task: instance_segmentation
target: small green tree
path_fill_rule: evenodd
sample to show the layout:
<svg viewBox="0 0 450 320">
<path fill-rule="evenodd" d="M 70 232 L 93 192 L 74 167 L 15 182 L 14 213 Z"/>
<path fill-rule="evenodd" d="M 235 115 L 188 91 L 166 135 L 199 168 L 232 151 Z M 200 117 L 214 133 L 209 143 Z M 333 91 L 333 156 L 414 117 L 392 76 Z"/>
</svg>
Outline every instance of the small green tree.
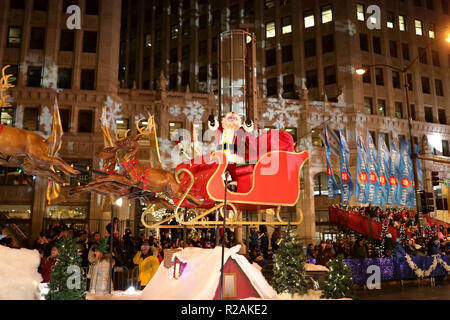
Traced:
<svg viewBox="0 0 450 320">
<path fill-rule="evenodd" d="M 338 256 L 337 260 L 330 260 L 327 264 L 329 270 L 323 292 L 322 294 L 322 298 L 331 299 L 350 298 L 354 299 L 355 297 L 353 289 L 354 285 L 351 276 L 351 271 L 343 262 L 342 256 Z"/>
<path fill-rule="evenodd" d="M 274 272 L 272 281 L 272 285 L 278 294 L 286 293 L 303 295 L 307 293 L 309 286 L 305 269 L 306 257 L 303 250 L 303 244 L 300 240 L 298 233 L 294 230 L 286 231 L 278 242 L 279 247 L 274 256 Z"/>
<path fill-rule="evenodd" d="M 59 252 L 56 264 L 53 266 L 51 274 L 51 279 L 48 285 L 49 291 L 46 296 L 46 300 L 85 300 L 85 295 L 86 287 L 82 270 L 81 265 L 82 260 L 80 251 L 75 241 L 70 237 L 64 237 L 58 241 L 57 246 Z"/>
</svg>

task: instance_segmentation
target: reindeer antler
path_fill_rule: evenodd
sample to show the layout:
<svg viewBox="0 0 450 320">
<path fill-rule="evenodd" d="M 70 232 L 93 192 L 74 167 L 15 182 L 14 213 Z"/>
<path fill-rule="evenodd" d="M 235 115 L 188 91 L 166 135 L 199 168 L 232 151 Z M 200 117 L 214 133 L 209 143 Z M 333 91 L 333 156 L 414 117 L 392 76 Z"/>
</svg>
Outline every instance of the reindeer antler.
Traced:
<svg viewBox="0 0 450 320">
<path fill-rule="evenodd" d="M 3 68 L 2 69 L 2 77 L 0 80 L 0 108 L 3 107 L 9 107 L 13 105 L 5 100 L 11 97 L 10 96 L 6 94 L 7 90 L 15 86 L 9 83 L 9 79 L 12 75 L 11 74 L 7 75 L 6 75 L 5 71 L 11 66 L 9 65 L 8 65 Z"/>
<path fill-rule="evenodd" d="M 142 118 L 137 121 L 136 124 L 137 131 L 142 135 L 146 135 L 150 134 L 154 124 L 153 116 L 150 116 L 147 120 L 147 124 L 145 127 L 145 129 L 140 128 L 139 124 L 143 121 L 147 119 L 143 118 Z"/>
</svg>

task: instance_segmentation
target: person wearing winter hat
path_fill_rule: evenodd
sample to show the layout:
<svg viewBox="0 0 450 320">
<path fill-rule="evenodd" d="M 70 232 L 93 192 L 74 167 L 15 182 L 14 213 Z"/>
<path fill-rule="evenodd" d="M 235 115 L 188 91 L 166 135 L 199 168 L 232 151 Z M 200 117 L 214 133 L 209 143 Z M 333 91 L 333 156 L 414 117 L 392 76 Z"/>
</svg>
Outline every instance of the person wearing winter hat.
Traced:
<svg viewBox="0 0 450 320">
<path fill-rule="evenodd" d="M 89 277 L 91 279 L 90 286 L 90 293 L 108 293 L 109 288 L 110 274 L 110 264 L 109 241 L 109 237 L 105 237 L 99 244 L 95 246 L 95 261 L 93 265 L 91 265 Z M 113 284 L 111 280 L 111 290 L 113 290 Z M 114 259 L 112 263 L 114 267 Z"/>
<path fill-rule="evenodd" d="M 404 258 L 407 254 L 405 250 L 401 244 L 401 239 L 399 238 L 396 239 L 395 256 L 397 258 Z"/>
</svg>

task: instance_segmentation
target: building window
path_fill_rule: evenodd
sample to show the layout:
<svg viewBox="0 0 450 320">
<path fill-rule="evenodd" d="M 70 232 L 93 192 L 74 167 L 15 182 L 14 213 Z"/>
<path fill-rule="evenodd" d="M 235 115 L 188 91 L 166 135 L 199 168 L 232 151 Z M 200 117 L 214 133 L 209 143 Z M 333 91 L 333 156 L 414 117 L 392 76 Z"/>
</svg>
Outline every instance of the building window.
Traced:
<svg viewBox="0 0 450 320">
<path fill-rule="evenodd" d="M 72 69 L 70 68 L 62 68 L 58 69 L 58 82 L 57 84 L 58 88 L 65 89 L 70 89 L 72 86 Z"/>
<path fill-rule="evenodd" d="M 272 22 L 267 22 L 265 27 L 266 29 L 266 38 L 271 38 L 275 37 L 276 34 L 275 23 L 274 21 L 270 21 Z"/>
<path fill-rule="evenodd" d="M 93 111 L 91 110 L 79 110 L 78 115 L 78 132 L 83 133 L 91 133 L 93 128 Z"/>
<path fill-rule="evenodd" d="M 81 90 L 95 90 L 95 70 L 91 69 L 92 70 L 84 69 L 82 70 L 81 71 Z"/>
<path fill-rule="evenodd" d="M 384 86 L 384 78 L 383 69 L 381 68 L 375 68 L 375 72 L 376 82 L 377 85 Z"/>
<path fill-rule="evenodd" d="M 275 0 L 265 0 L 264 3 L 264 8 L 267 9 L 275 8 Z"/>
<path fill-rule="evenodd" d="M 207 67 L 205 66 L 203 66 L 199 68 L 199 74 L 198 78 L 200 82 L 206 82 L 207 80 Z"/>
<path fill-rule="evenodd" d="M 10 48 L 20 48 L 21 46 L 21 39 L 22 29 L 19 27 L 9 27 L 8 34 L 8 38 L 7 47 Z M 12 3 L 14 2 L 13 0 Z"/>
<path fill-rule="evenodd" d="M 382 54 L 381 43 L 381 39 L 378 37 L 373 37 L 373 49 L 374 53 L 378 54 Z"/>
<path fill-rule="evenodd" d="M 15 108 L 0 108 L 0 123 L 9 126 L 14 126 Z"/>
<path fill-rule="evenodd" d="M 203 40 L 199 42 L 199 56 L 205 56 L 207 53 L 207 41 L 205 40 Z"/>
<path fill-rule="evenodd" d="M 402 102 L 395 102 L 395 116 L 399 119 L 403 119 L 403 107 Z"/>
<path fill-rule="evenodd" d="M 387 14 L 387 28 L 393 29 L 395 25 L 394 24 L 394 13 L 390 11 L 388 11 Z"/>
<path fill-rule="evenodd" d="M 182 47 L 182 60 L 189 60 L 190 56 L 190 46 L 188 45 Z"/>
<path fill-rule="evenodd" d="M 184 86 L 188 86 L 190 82 L 190 72 L 187 70 L 186 70 L 182 72 L 182 80 L 181 85 Z"/>
<path fill-rule="evenodd" d="M 276 64 L 276 50 L 274 49 L 269 49 L 271 50 L 266 50 L 266 65 L 267 67 L 272 66 Z"/>
<path fill-rule="evenodd" d="M 8 74 L 12 76 L 8 79 L 8 83 L 13 85 L 17 85 L 18 73 L 19 75 L 19 69 L 18 65 L 10 65 L 10 66 L 6 71 L 7 75 Z"/>
<path fill-rule="evenodd" d="M 419 55 L 419 59 L 420 63 L 425 64 L 427 64 L 427 53 L 425 48 L 419 47 L 418 49 Z"/>
<path fill-rule="evenodd" d="M 23 129 L 31 131 L 38 131 L 39 129 L 39 108 L 37 107 L 26 107 L 25 109 L 24 107 L 23 124 Z"/>
<path fill-rule="evenodd" d="M 335 84 L 336 82 L 336 67 L 334 66 L 329 66 L 324 68 L 324 84 L 327 85 Z"/>
<path fill-rule="evenodd" d="M 335 51 L 334 50 L 334 35 L 332 34 L 328 35 L 326 35 L 322 37 L 322 52 L 323 54 L 331 52 Z"/>
<path fill-rule="evenodd" d="M 443 149 L 442 154 L 443 156 L 448 157 L 450 156 L 449 143 L 447 140 L 442 140 L 442 151 Z"/>
<path fill-rule="evenodd" d="M 439 123 L 445 125 L 447 124 L 446 118 L 446 114 L 445 109 L 438 109 L 438 113 Z"/>
<path fill-rule="evenodd" d="M 97 51 L 97 32 L 93 31 L 84 31 L 83 40 L 83 52 L 90 53 L 96 53 Z"/>
<path fill-rule="evenodd" d="M 416 35 L 423 35 L 422 21 L 417 19 L 414 20 L 415 25 L 415 29 Z"/>
<path fill-rule="evenodd" d="M 45 29 L 43 28 L 37 28 L 33 27 L 32 29 L 31 27 L 30 40 L 30 49 L 43 50 L 45 45 Z"/>
<path fill-rule="evenodd" d="M 152 45 L 152 41 L 151 34 L 149 33 L 145 35 L 145 46 L 146 48 L 150 48 Z"/>
<path fill-rule="evenodd" d="M 378 115 L 382 116 L 386 116 L 386 101 L 382 99 L 378 99 Z"/>
<path fill-rule="evenodd" d="M 76 0 L 63 0 L 63 5 L 62 9 L 65 14 L 67 12 L 67 8 L 73 5 L 78 5 L 78 1 Z"/>
<path fill-rule="evenodd" d="M 283 93 L 290 94 L 294 93 L 294 77 L 291 73 L 291 75 L 285 75 L 283 78 Z"/>
<path fill-rule="evenodd" d="M 412 120 L 416 120 L 415 105 L 413 104 L 409 105 L 411 106 L 411 116 Z"/>
<path fill-rule="evenodd" d="M 323 145 L 323 141 L 321 137 L 321 130 L 312 130 L 311 133 L 312 141 L 312 145 L 318 147 L 322 147 Z"/>
<path fill-rule="evenodd" d="M 70 128 L 69 128 L 71 112 L 70 109 L 61 109 L 59 110 L 60 112 L 61 123 L 63 131 L 64 132 L 69 132 Z"/>
<path fill-rule="evenodd" d="M 169 136 L 168 138 L 172 141 L 179 141 L 183 140 L 183 123 L 181 122 L 169 122 Z"/>
<path fill-rule="evenodd" d="M 177 74 L 171 74 L 169 77 L 169 89 L 171 90 L 175 90 L 177 87 Z"/>
<path fill-rule="evenodd" d="M 432 54 L 432 59 L 433 65 L 438 67 L 440 66 L 440 62 L 439 55 L 438 51 L 434 51 L 433 49 Z"/>
<path fill-rule="evenodd" d="M 41 87 L 42 71 L 42 67 L 28 67 L 27 78 L 27 87 Z"/>
<path fill-rule="evenodd" d="M 436 37 L 435 30 L 435 26 L 434 24 L 430 24 L 429 27 L 429 32 L 428 30 L 429 36 L 430 38 L 434 39 Z"/>
<path fill-rule="evenodd" d="M 98 15 L 99 11 L 99 0 L 88 0 L 90 1 L 86 1 L 85 5 L 86 5 L 85 9 L 85 13 L 88 15 Z"/>
<path fill-rule="evenodd" d="M 305 29 L 308 28 L 313 27 L 315 26 L 315 22 L 314 13 L 312 12 L 305 12 L 304 15 L 304 25 Z"/>
<path fill-rule="evenodd" d="M 10 4 L 10 8 L 12 9 L 16 9 L 23 10 L 25 9 L 25 0 L 11 0 Z"/>
<path fill-rule="evenodd" d="M 369 131 L 369 133 L 375 145 L 376 147 L 377 145 L 376 135 L 374 131 Z"/>
<path fill-rule="evenodd" d="M 223 292 L 223 296 L 226 298 L 236 298 L 237 294 L 236 275 L 235 273 L 226 273 L 225 272 L 223 281 L 224 285 Z M 271 1 L 269 2 L 273 2 L 275 1 Z M 267 0 L 266 3 L 268 2 Z"/>
<path fill-rule="evenodd" d="M 170 63 L 176 63 L 178 59 L 178 49 L 176 48 L 172 48 L 170 51 Z"/>
<path fill-rule="evenodd" d="M 287 34 L 292 33 L 292 28 L 291 17 L 289 16 L 285 17 L 284 16 L 281 20 L 282 28 L 282 34 Z"/>
<path fill-rule="evenodd" d="M 282 62 L 284 63 L 288 62 L 293 61 L 293 49 L 292 45 L 287 45 L 282 47 Z"/>
<path fill-rule="evenodd" d="M 312 57 L 316 55 L 316 44 L 315 39 L 309 39 L 311 40 L 306 40 L 304 43 L 305 58 Z"/>
<path fill-rule="evenodd" d="M 360 50 L 363 51 L 369 51 L 369 43 L 367 34 L 362 34 L 362 32 L 359 36 L 360 40 Z"/>
<path fill-rule="evenodd" d="M 317 196 L 323 196 L 328 195 L 328 177 L 327 173 L 323 172 L 318 174 L 314 177 L 314 195 Z M 339 177 L 335 175 L 335 178 L 338 185 L 339 188 L 340 186 L 340 181 Z"/>
<path fill-rule="evenodd" d="M 389 43 L 390 53 L 391 57 L 393 57 L 397 58 L 398 56 L 397 46 L 397 42 L 392 40 L 390 40 Z"/>
<path fill-rule="evenodd" d="M 48 4 L 48 0 L 34 0 L 33 6 L 33 10 L 38 11 L 47 11 Z"/>
<path fill-rule="evenodd" d="M 177 25 L 173 25 L 172 27 L 171 25 L 171 37 L 172 41 L 173 39 L 177 39 L 178 38 L 179 28 Z"/>
<path fill-rule="evenodd" d="M 358 4 L 356 5 L 357 13 L 357 20 L 361 21 L 365 21 L 365 8 L 364 4 Z"/>
<path fill-rule="evenodd" d="M 409 45 L 406 43 L 402 43 L 402 55 L 403 59 L 408 60 L 409 62 L 410 58 L 409 49 Z"/>
<path fill-rule="evenodd" d="M 371 83 L 371 70 L 369 67 L 364 74 L 362 78 L 363 78 L 363 83 Z"/>
<path fill-rule="evenodd" d="M 425 120 L 426 122 L 433 123 L 434 121 L 433 115 L 433 111 L 431 107 L 424 107 L 425 115 Z"/>
<path fill-rule="evenodd" d="M 443 88 L 443 84 L 442 80 L 438 79 L 435 79 L 435 83 L 436 95 L 439 96 L 444 96 Z"/>
<path fill-rule="evenodd" d="M 240 15 L 239 14 L 239 4 L 234 5 L 230 6 L 230 19 L 231 21 L 239 19 Z"/>
<path fill-rule="evenodd" d="M 399 88 L 401 88 L 400 81 L 400 73 L 397 71 L 392 71 L 392 76 L 393 88 L 401 89 Z"/>
<path fill-rule="evenodd" d="M 421 79 L 422 85 L 422 89 L 424 94 L 429 94 L 431 93 L 429 79 L 428 77 L 422 77 Z"/>
<path fill-rule="evenodd" d="M 402 31 L 406 31 L 406 21 L 405 16 L 399 15 L 399 30 Z"/>
<path fill-rule="evenodd" d="M 332 7 L 330 6 L 325 6 L 327 7 L 322 7 L 322 11 L 321 9 L 322 15 L 322 24 L 324 24 L 333 21 L 332 11 Z"/>
<path fill-rule="evenodd" d="M 389 134 L 387 133 L 380 132 L 380 134 L 385 143 L 388 148 L 390 148 L 389 138 Z"/>
<path fill-rule="evenodd" d="M 310 70 L 306 72 L 306 82 L 307 88 L 316 88 L 318 87 L 318 83 L 317 70 L 313 69 L 315 70 Z"/>
<path fill-rule="evenodd" d="M 60 51 L 73 51 L 74 49 L 75 31 L 73 30 L 63 29 L 62 31 L 61 29 L 60 47 Z"/>
<path fill-rule="evenodd" d="M 407 74 L 408 87 L 409 91 L 413 91 L 413 85 L 412 74 Z"/>
<path fill-rule="evenodd" d="M 373 114 L 373 99 L 370 97 L 364 97 L 364 107 L 365 113 L 370 115 Z"/>
<path fill-rule="evenodd" d="M 277 78 L 271 78 L 267 80 L 266 88 L 267 90 L 267 97 L 276 96 L 277 96 L 278 92 L 277 83 Z"/>
</svg>

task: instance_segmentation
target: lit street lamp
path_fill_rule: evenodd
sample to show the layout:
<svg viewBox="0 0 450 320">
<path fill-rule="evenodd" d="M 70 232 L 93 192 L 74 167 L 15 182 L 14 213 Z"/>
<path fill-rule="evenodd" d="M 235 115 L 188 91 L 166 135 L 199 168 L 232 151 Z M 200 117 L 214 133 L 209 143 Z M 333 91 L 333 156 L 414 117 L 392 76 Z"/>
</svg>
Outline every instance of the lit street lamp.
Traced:
<svg viewBox="0 0 450 320">
<path fill-rule="evenodd" d="M 415 144 L 413 140 L 412 129 L 412 113 L 409 94 L 409 83 L 407 75 L 408 70 L 412 67 L 419 58 L 421 58 L 420 53 L 410 64 L 403 68 L 400 68 L 393 66 L 385 64 L 376 64 L 364 67 L 360 67 L 355 70 L 356 74 L 360 76 L 364 75 L 369 68 L 378 67 L 386 67 L 399 72 L 403 75 L 406 100 L 408 116 L 408 125 L 410 138 L 411 150 L 411 157 L 413 165 L 414 183 L 417 213 L 417 217 L 419 232 L 422 233 L 421 225 L 419 217 L 420 210 L 419 197 L 419 188 L 418 173 L 417 162 L 418 156 L 416 152 Z M 428 44 L 423 51 L 426 55 L 426 50 L 436 41 L 433 41 Z M 450 32 L 445 39 L 446 43 L 450 43 Z"/>
</svg>

